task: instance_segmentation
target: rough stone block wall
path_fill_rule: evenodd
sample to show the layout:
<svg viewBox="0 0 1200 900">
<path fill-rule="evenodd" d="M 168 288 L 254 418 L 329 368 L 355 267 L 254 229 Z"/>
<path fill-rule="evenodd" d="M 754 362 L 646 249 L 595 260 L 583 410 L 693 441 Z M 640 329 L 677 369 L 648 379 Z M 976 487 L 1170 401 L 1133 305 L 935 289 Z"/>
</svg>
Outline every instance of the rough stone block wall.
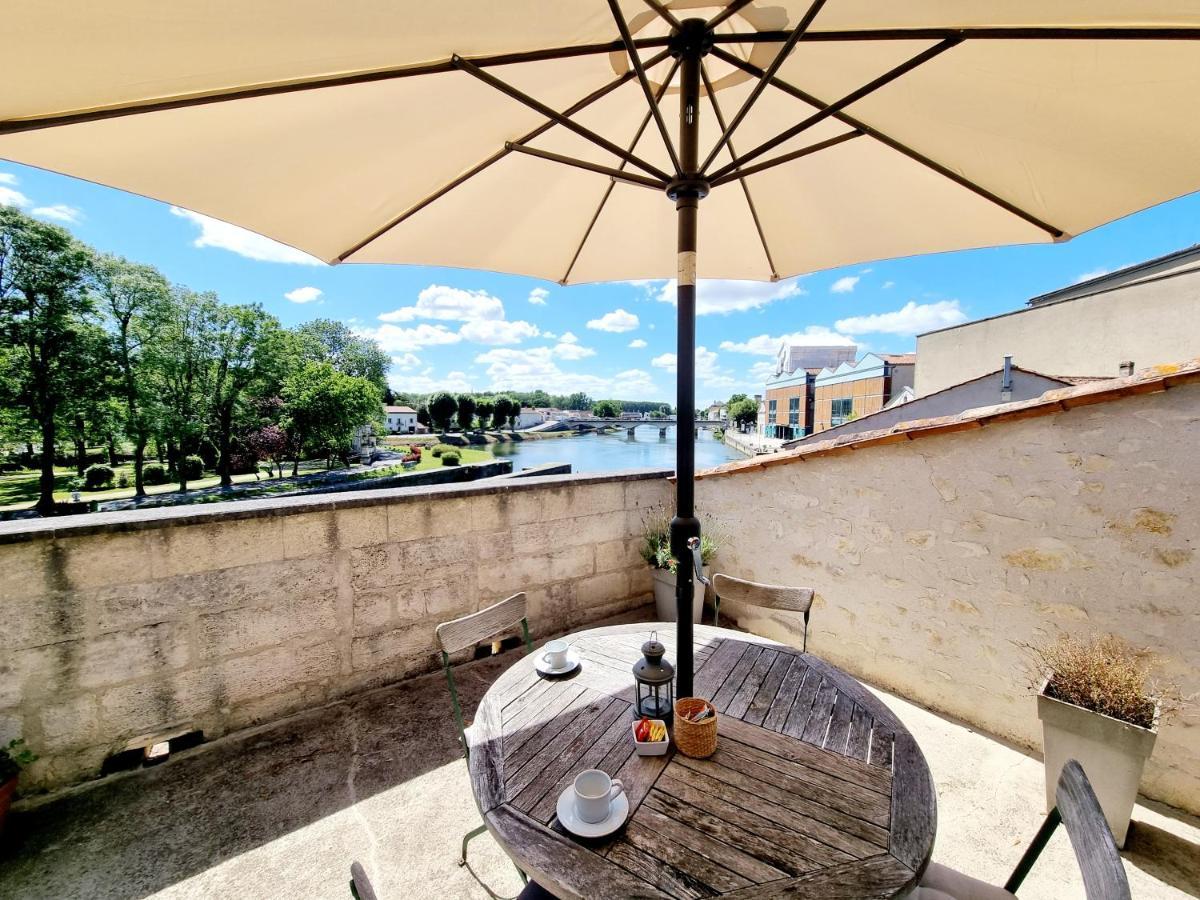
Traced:
<svg viewBox="0 0 1200 900">
<path fill-rule="evenodd" d="M 96 776 L 105 758 L 142 735 L 186 728 L 214 737 L 436 667 L 434 626 L 523 590 L 528 593 L 530 625 L 535 636 L 579 626 L 647 602 L 651 575 L 637 553 L 643 508 L 669 501 L 670 487 L 660 471 L 611 477 L 559 476 L 468 485 L 255 501 L 0 524 L 0 741 L 22 734 L 40 758 L 22 777 L 22 792 L 55 787 Z"/>
<path fill-rule="evenodd" d="M 1188 385 L 1017 422 L 879 446 L 699 481 L 696 507 L 719 522 L 726 537 L 713 569 L 759 581 L 812 586 L 816 591 L 808 648 L 867 680 L 1026 746 L 1040 750 L 1041 733 L 1021 642 L 1037 642 L 1061 633 L 1111 632 L 1159 653 L 1167 676 L 1194 697 L 1190 709 L 1163 728 L 1141 786 L 1147 795 L 1200 814 L 1200 643 L 1200 385 Z M 800 616 L 746 612 L 738 620 L 751 629 L 799 646 Z"/>
</svg>

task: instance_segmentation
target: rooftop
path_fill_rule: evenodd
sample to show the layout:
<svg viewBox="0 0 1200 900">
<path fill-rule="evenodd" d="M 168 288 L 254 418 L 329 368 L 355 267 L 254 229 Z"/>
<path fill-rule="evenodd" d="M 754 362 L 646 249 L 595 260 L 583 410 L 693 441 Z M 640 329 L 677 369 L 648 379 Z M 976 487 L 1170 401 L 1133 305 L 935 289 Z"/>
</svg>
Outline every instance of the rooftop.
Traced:
<svg viewBox="0 0 1200 900">
<path fill-rule="evenodd" d="M 471 842 L 470 869 L 455 865 L 459 840 L 480 822 L 450 717 L 444 678 L 433 673 L 321 708 L 175 756 L 157 768 L 84 786 L 25 807 L 11 823 L 11 839 L 0 857 L 0 879 L 5 895 L 29 900 L 114 898 L 279 897 L 346 898 L 350 860 L 361 861 L 381 898 L 478 898 L 515 896 L 521 887 L 511 863 L 489 836 Z M 875 692 L 904 721 L 924 749 L 935 781 L 939 823 L 934 859 L 993 882 L 1003 882 L 1043 819 L 1042 765 L 1038 759 L 950 719 L 938 716 L 891 693 Z M 1200 820 L 1153 802 L 1139 804 L 1124 860 L 1134 897 L 1162 900 L 1200 896 Z M 1083 896 L 1076 862 L 1061 828 L 1021 890 L 1021 900 L 1060 900 Z M 465 708 L 474 709 L 487 687 L 515 658 L 512 652 L 457 667 Z M 644 620 L 653 614 L 645 609 L 625 613 L 622 620 Z"/>
</svg>

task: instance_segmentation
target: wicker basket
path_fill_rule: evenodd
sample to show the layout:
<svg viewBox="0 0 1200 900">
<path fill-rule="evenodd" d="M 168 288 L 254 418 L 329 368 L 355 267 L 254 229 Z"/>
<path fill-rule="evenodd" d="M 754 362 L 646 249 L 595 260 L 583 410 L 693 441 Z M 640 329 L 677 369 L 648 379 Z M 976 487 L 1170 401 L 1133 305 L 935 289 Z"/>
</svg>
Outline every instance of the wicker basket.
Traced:
<svg viewBox="0 0 1200 900">
<path fill-rule="evenodd" d="M 674 709 L 674 738 L 677 749 L 686 756 L 697 758 L 707 758 L 715 752 L 717 745 L 717 717 L 715 708 L 704 698 L 689 697 L 677 700 Z M 712 710 L 712 715 L 700 722 L 690 722 L 684 717 L 706 708 Z"/>
</svg>

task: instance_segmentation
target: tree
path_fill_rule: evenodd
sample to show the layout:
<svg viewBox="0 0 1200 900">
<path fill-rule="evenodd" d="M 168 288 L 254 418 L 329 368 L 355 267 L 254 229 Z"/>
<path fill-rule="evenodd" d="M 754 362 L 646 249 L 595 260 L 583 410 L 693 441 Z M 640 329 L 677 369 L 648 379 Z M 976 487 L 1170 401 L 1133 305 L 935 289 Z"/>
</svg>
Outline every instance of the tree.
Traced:
<svg viewBox="0 0 1200 900">
<path fill-rule="evenodd" d="M 372 382 L 364 378 L 344 374 L 327 362 L 309 362 L 300 371 L 291 374 L 284 383 L 282 394 L 286 410 L 285 421 L 291 436 L 294 456 L 293 475 L 297 474 L 300 453 L 306 448 L 324 454 L 330 466 L 332 454 L 350 442 L 356 430 L 378 419 L 382 408 L 381 393 Z"/>
<path fill-rule="evenodd" d="M 345 374 L 366 379 L 376 386 L 381 395 L 388 390 L 387 375 L 391 365 L 391 358 L 375 341 L 356 335 L 346 323 L 326 319 L 317 319 L 298 326 L 295 331 L 301 340 L 305 361 L 327 361 L 337 370 Z"/>
<path fill-rule="evenodd" d="M 271 467 L 271 473 L 272 477 L 277 473 L 281 478 L 283 471 L 283 461 L 289 447 L 289 439 L 287 433 L 281 426 L 274 424 L 267 424 L 249 433 L 246 437 L 246 445 L 258 460 L 270 461 Z"/>
<path fill-rule="evenodd" d="M 672 407 L 668 404 L 662 404 L 658 411 L 660 416 L 664 418 L 668 418 L 672 415 L 673 411 Z"/>
<path fill-rule="evenodd" d="M 743 395 L 740 399 L 732 400 L 727 408 L 727 415 L 738 427 L 745 428 L 757 424 L 758 410 L 757 404 Z"/>
<path fill-rule="evenodd" d="M 11 207 L 0 207 L 0 338 L 3 342 L 0 382 L 7 394 L 0 405 L 15 404 L 38 430 L 41 442 L 41 468 L 36 509 L 44 515 L 54 512 L 54 461 L 59 411 L 73 381 L 88 361 L 79 351 L 95 306 L 86 285 L 92 264 L 92 253 L 63 229 L 29 218 Z"/>
<path fill-rule="evenodd" d="M 145 496 L 143 472 L 146 447 L 159 419 L 161 407 L 151 376 L 151 355 L 148 348 L 157 342 L 170 313 L 171 289 L 165 277 L 153 267 L 133 263 L 118 257 L 105 255 L 99 258 L 96 267 L 96 287 L 101 307 L 110 329 L 117 385 L 115 392 L 123 407 L 123 431 L 133 446 L 135 496 Z"/>
<path fill-rule="evenodd" d="M 218 306 L 213 317 L 213 373 L 210 380 L 212 387 L 211 405 L 218 452 L 218 472 L 222 486 L 232 485 L 231 454 L 235 415 L 245 392 L 255 381 L 265 379 L 276 361 L 275 335 L 279 328 L 279 321 L 256 305 Z"/>
<path fill-rule="evenodd" d="M 432 420 L 427 404 L 423 403 L 417 407 L 417 422 L 427 428 L 431 428 Z"/>
<path fill-rule="evenodd" d="M 429 412 L 434 428 L 442 432 L 446 432 L 450 430 L 457 408 L 457 402 L 453 396 L 446 392 L 440 392 L 433 395 L 430 399 L 428 405 Z"/>
<path fill-rule="evenodd" d="M 575 392 L 565 398 L 565 405 L 563 408 L 570 410 L 586 410 L 591 408 L 593 404 L 592 400 L 585 392 Z"/>
<path fill-rule="evenodd" d="M 480 427 L 484 429 L 488 427 L 494 413 L 494 401 L 487 397 L 481 397 L 476 399 L 476 411 L 479 421 Z"/>
<path fill-rule="evenodd" d="M 601 400 L 593 404 L 592 411 L 595 416 L 602 418 L 615 418 L 620 417 L 622 410 L 621 404 L 613 400 Z"/>
<path fill-rule="evenodd" d="M 519 412 L 519 406 L 509 396 L 500 396 L 494 401 L 493 414 L 493 427 L 498 428 L 503 428 L 508 422 L 512 418 Z"/>
<path fill-rule="evenodd" d="M 474 396 L 466 394 L 460 394 L 457 398 L 457 420 L 461 431 L 465 432 L 471 430 L 473 425 L 477 406 Z"/>
</svg>

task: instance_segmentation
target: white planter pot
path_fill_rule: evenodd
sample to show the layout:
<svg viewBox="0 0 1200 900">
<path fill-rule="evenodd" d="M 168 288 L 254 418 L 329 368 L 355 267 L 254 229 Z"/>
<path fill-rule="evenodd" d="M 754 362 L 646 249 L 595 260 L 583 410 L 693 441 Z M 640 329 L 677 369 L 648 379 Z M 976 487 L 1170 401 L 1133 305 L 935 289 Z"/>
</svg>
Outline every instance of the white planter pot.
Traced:
<svg viewBox="0 0 1200 900">
<path fill-rule="evenodd" d="M 654 594 L 658 621 L 672 622 L 676 620 L 676 576 L 667 570 L 654 568 L 652 572 L 654 581 Z M 702 614 L 706 587 L 700 581 L 695 579 L 693 574 L 694 587 L 693 610 L 693 622 L 700 623 Z M 704 567 L 705 577 L 710 573 L 708 567 Z"/>
<path fill-rule="evenodd" d="M 1118 847 L 1124 848 L 1131 815 L 1146 759 L 1151 755 L 1158 733 L 1158 709 L 1152 729 L 1143 728 L 1046 696 L 1046 679 L 1037 697 L 1038 714 L 1043 730 L 1047 811 L 1055 805 L 1055 792 L 1062 768 L 1068 760 L 1075 759 L 1081 764 L 1103 810 Z"/>
</svg>

